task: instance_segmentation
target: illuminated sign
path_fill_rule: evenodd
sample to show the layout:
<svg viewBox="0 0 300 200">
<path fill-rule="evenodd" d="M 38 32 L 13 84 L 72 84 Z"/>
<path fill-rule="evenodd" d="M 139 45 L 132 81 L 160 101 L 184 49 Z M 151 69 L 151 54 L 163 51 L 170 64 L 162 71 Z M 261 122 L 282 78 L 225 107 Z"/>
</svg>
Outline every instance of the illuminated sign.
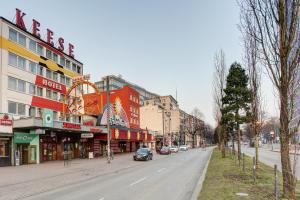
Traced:
<svg viewBox="0 0 300 200">
<path fill-rule="evenodd" d="M 90 128 L 90 132 L 97 133 L 101 133 L 104 131 L 102 129 L 98 128 Z"/>
<path fill-rule="evenodd" d="M 16 25 L 20 28 L 26 31 L 27 31 L 27 29 L 23 19 L 26 14 L 19 9 L 16 9 Z M 41 24 L 36 20 L 34 19 L 33 18 L 31 28 L 32 26 L 32 34 L 39 38 L 41 37 L 40 30 L 40 28 Z M 51 30 L 47 28 L 46 38 L 47 38 L 46 40 L 49 45 L 54 46 L 54 32 Z M 58 44 L 57 48 L 61 51 L 64 52 L 65 48 L 65 43 L 64 38 L 60 37 L 59 37 L 55 43 L 59 43 Z M 68 45 L 68 54 L 69 56 L 74 58 L 74 45 L 70 43 Z"/>
<path fill-rule="evenodd" d="M 63 126 L 64 128 L 77 129 L 81 129 L 81 125 L 79 124 L 70 123 L 66 122 L 63 122 Z"/>
</svg>

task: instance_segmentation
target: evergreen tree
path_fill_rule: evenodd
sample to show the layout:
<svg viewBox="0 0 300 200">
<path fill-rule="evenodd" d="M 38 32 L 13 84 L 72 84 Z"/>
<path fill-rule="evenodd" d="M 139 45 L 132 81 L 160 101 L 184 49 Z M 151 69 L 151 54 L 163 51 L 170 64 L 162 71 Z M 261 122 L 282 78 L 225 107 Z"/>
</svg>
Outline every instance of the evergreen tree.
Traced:
<svg viewBox="0 0 300 200">
<path fill-rule="evenodd" d="M 239 63 L 236 62 L 231 65 L 226 81 L 226 88 L 224 89 L 225 95 L 222 100 L 224 107 L 222 110 L 222 123 L 227 127 L 227 131 L 231 131 L 234 140 L 234 136 L 237 135 L 238 145 L 238 157 L 240 162 L 241 157 L 240 136 L 240 124 L 244 123 L 249 121 L 250 117 L 250 113 L 249 112 L 250 108 L 251 96 L 251 92 L 248 86 L 248 77 L 245 72 L 245 71 Z"/>
</svg>

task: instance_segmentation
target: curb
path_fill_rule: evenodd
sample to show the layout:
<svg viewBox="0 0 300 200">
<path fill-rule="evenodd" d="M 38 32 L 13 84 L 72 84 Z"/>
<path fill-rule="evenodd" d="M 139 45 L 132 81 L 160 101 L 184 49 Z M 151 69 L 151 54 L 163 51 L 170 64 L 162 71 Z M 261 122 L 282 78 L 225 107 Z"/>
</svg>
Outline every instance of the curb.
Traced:
<svg viewBox="0 0 300 200">
<path fill-rule="evenodd" d="M 201 192 L 203 183 L 206 176 L 207 169 L 210 162 L 213 151 L 215 147 L 214 147 L 211 152 L 209 157 L 208 162 L 207 162 L 202 174 L 199 179 L 196 186 L 191 198 L 191 200 L 197 200 L 200 193 Z"/>
</svg>

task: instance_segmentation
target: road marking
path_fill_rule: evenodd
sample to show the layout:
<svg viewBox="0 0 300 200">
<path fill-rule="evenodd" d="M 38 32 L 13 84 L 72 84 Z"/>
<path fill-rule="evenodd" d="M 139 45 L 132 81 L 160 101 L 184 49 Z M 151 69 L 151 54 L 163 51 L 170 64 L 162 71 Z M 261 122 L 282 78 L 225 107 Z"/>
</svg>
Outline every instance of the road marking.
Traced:
<svg viewBox="0 0 300 200">
<path fill-rule="evenodd" d="M 98 200 L 104 200 L 104 197 L 103 197 Z"/>
<path fill-rule="evenodd" d="M 166 168 L 162 168 L 157 171 L 159 173 L 165 170 L 166 170 Z"/>
<path fill-rule="evenodd" d="M 132 186 L 141 182 L 147 179 L 147 177 L 144 177 L 130 184 L 130 186 Z"/>
</svg>

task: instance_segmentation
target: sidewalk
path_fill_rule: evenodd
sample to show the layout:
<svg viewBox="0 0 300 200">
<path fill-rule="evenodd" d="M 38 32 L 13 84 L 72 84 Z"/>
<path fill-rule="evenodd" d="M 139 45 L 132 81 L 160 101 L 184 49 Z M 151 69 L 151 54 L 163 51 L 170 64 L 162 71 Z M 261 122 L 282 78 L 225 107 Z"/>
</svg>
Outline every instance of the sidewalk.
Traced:
<svg viewBox="0 0 300 200">
<path fill-rule="evenodd" d="M 273 144 L 273 148 L 272 145 L 268 144 L 266 144 L 261 147 L 261 148 L 271 151 L 280 153 L 280 144 Z M 290 154 L 295 154 L 295 149 L 294 147 L 290 147 Z M 300 146 L 297 146 L 296 150 L 296 154 L 299 155 L 300 155 Z"/>
<path fill-rule="evenodd" d="M 68 166 L 64 166 L 64 161 L 52 161 L 40 164 L 30 165 L 25 165 L 14 167 L 6 167 L 0 168 L 0 200 L 4 200 L 23 199 L 34 194 L 39 193 L 86 180 L 103 175 L 104 174 L 117 173 L 123 170 L 140 165 L 145 164 L 145 162 L 134 162 L 132 159 L 132 153 L 126 154 L 115 155 L 115 157 L 111 164 L 107 164 L 107 158 L 100 158 L 88 160 L 89 159 L 78 159 L 72 160 Z M 162 159 L 164 156 L 157 155 L 154 151 L 154 159 Z"/>
</svg>

